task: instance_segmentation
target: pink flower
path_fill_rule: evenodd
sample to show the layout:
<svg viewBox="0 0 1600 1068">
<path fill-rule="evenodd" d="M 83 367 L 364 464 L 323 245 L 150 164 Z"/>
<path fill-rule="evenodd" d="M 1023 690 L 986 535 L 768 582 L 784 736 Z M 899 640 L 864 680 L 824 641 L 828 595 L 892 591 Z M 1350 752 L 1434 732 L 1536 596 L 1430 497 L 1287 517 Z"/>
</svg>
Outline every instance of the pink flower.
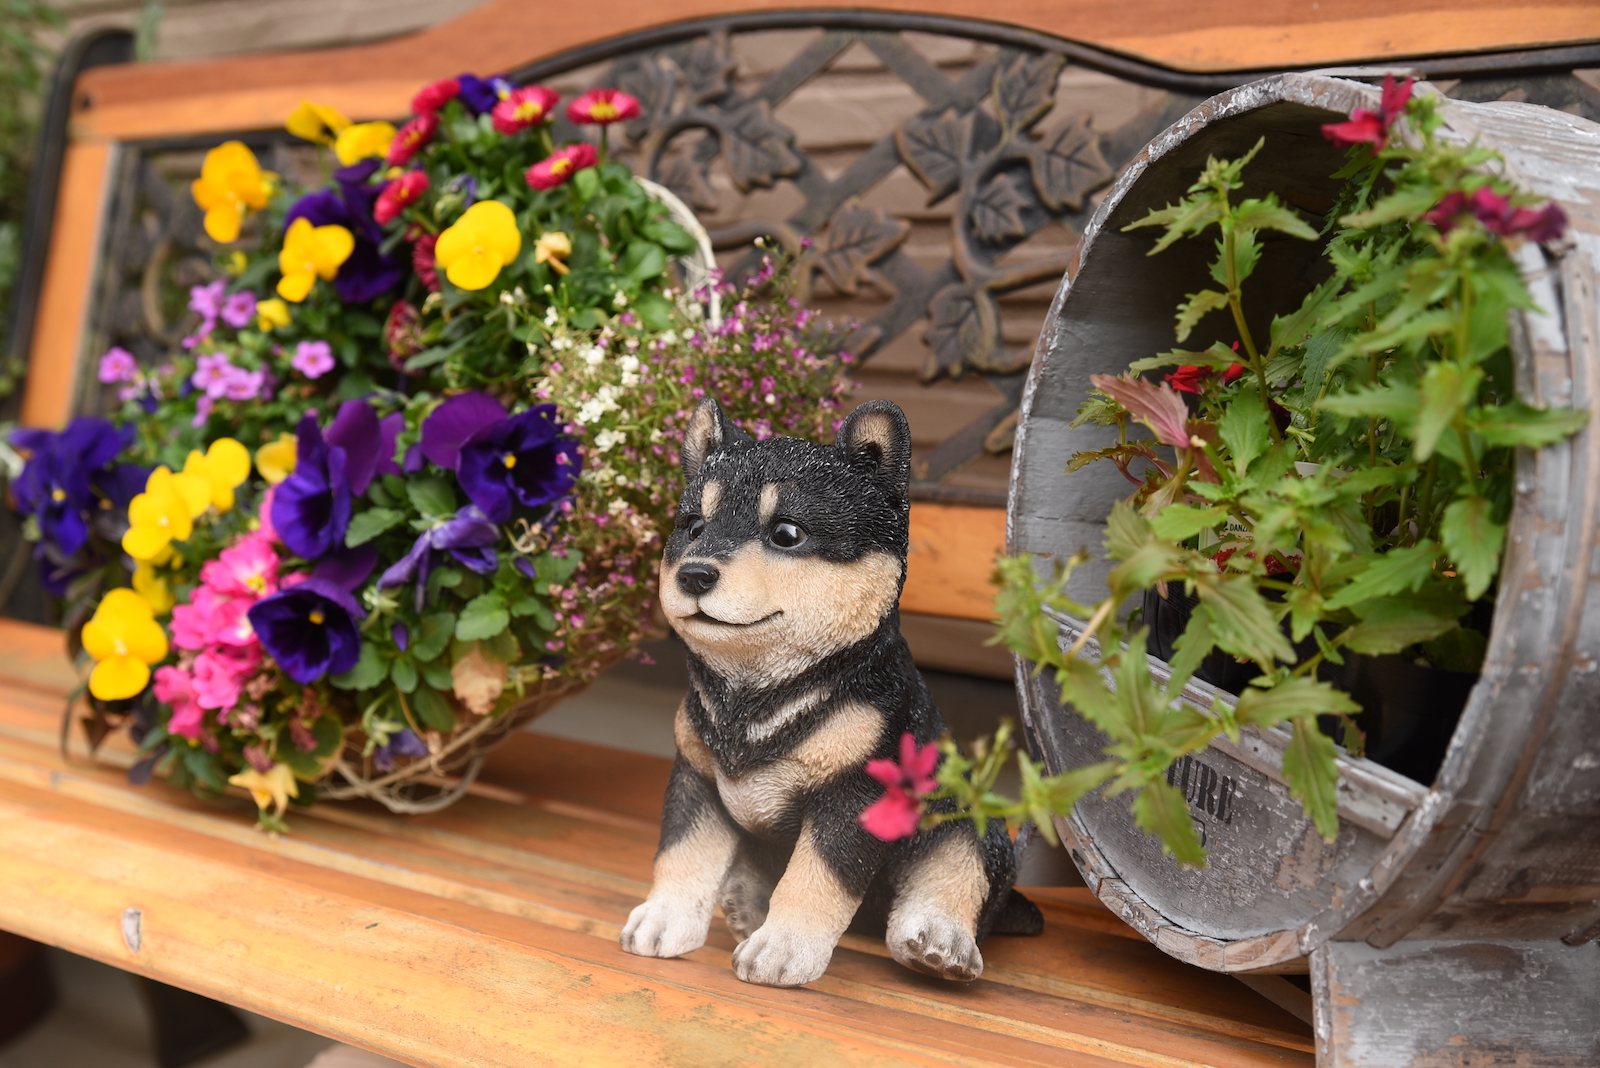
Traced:
<svg viewBox="0 0 1600 1068">
<path fill-rule="evenodd" d="M 302 341 L 297 346 L 295 354 L 290 365 L 310 379 L 315 379 L 333 368 L 335 362 L 331 352 L 331 347 L 326 341 Z"/>
<path fill-rule="evenodd" d="M 1150 428 L 1161 443 L 1180 448 L 1191 448 L 1190 436 L 1187 429 L 1188 411 L 1181 397 L 1165 382 L 1158 387 L 1140 378 L 1124 378 L 1099 374 L 1090 376 L 1092 386 L 1118 403 L 1136 419 Z"/>
<path fill-rule="evenodd" d="M 258 519 L 259 527 L 254 535 L 269 545 L 276 545 L 280 540 L 271 521 L 271 512 L 275 496 L 277 485 L 273 484 L 268 486 L 258 510 Z"/>
<path fill-rule="evenodd" d="M 426 171 L 412 170 L 401 175 L 386 184 L 376 200 L 374 207 L 374 219 L 380 224 L 387 224 L 408 207 L 417 202 L 430 187 L 430 181 Z"/>
<path fill-rule="evenodd" d="M 1441 234 L 1449 234 L 1460 217 L 1469 213 L 1474 216 L 1491 232 L 1504 237 L 1525 236 L 1536 242 L 1552 241 L 1561 236 L 1567 226 L 1567 217 L 1558 205 L 1550 203 L 1539 209 L 1513 207 L 1509 199 L 1484 185 L 1470 195 L 1457 191 L 1449 193 L 1422 218 L 1438 227 Z"/>
<path fill-rule="evenodd" d="M 868 761 L 865 767 L 866 773 L 886 786 L 885 795 L 864 810 L 857 821 L 876 837 L 888 841 L 909 837 L 915 832 L 923 810 L 922 798 L 934 792 L 938 784 L 932 775 L 939 761 L 938 745 L 931 742 L 919 748 L 912 733 L 905 732 L 900 741 L 900 761 L 881 759 Z"/>
<path fill-rule="evenodd" d="M 392 166 L 401 166 L 409 162 L 419 151 L 433 140 L 436 135 L 439 124 L 438 116 L 431 111 L 422 113 L 415 118 L 405 123 L 397 132 L 386 155 L 386 162 Z"/>
<path fill-rule="evenodd" d="M 561 185 L 579 170 L 598 164 L 598 151 L 592 143 L 580 142 L 559 148 L 544 160 L 531 166 L 525 173 L 525 179 L 530 187 L 537 190 L 548 190 Z"/>
<path fill-rule="evenodd" d="M 639 101 L 635 97 L 614 88 L 597 88 L 575 99 L 567 109 L 567 119 L 576 124 L 594 124 L 605 125 L 638 117 L 641 112 Z"/>
<path fill-rule="evenodd" d="M 434 251 L 438 239 L 436 234 L 422 234 L 416 241 L 413 247 L 412 258 L 414 273 L 429 292 L 438 292 L 440 288 L 438 280 Z"/>
<path fill-rule="evenodd" d="M 202 566 L 200 577 L 203 584 L 220 594 L 253 600 L 276 592 L 279 558 L 272 548 L 269 539 L 259 533 L 240 539 L 237 543 L 221 552 L 216 559 L 208 561 Z"/>
<path fill-rule="evenodd" d="M 1368 143 L 1381 150 L 1385 145 L 1390 128 L 1402 113 L 1412 94 L 1413 79 L 1409 78 L 1398 84 L 1391 74 L 1385 76 L 1379 111 L 1375 112 L 1362 108 L 1355 109 L 1347 122 L 1322 125 L 1322 132 L 1325 138 L 1340 146 Z"/>
<path fill-rule="evenodd" d="M 223 396 L 233 401 L 246 401 L 256 399 L 261 393 L 266 380 L 265 372 L 259 370 L 247 372 L 236 368 L 223 387 Z"/>
<path fill-rule="evenodd" d="M 179 649 L 200 650 L 217 644 L 219 627 L 223 621 L 218 619 L 218 612 L 226 599 L 209 586 L 201 585 L 195 589 L 188 604 L 178 604 L 172 609 L 171 630 L 172 644 Z"/>
<path fill-rule="evenodd" d="M 530 86 L 512 90 L 510 94 L 495 105 L 492 111 L 492 122 L 495 129 L 502 134 L 511 135 L 548 120 L 559 99 L 559 94 L 545 86 Z"/>
<path fill-rule="evenodd" d="M 175 667 L 164 666 L 157 669 L 154 674 L 154 694 L 158 700 L 171 706 L 172 712 L 167 727 L 170 733 L 177 734 L 194 741 L 200 739 L 204 709 L 197 703 L 192 676 Z"/>
<path fill-rule="evenodd" d="M 224 396 L 229 385 L 238 370 L 231 362 L 225 353 L 215 353 L 199 357 L 197 369 L 191 377 L 191 383 L 195 389 L 202 391 L 210 398 L 215 399 Z"/>
<path fill-rule="evenodd" d="M 454 78 L 448 78 L 431 83 L 419 91 L 414 97 L 412 103 L 412 112 L 419 116 L 433 113 L 457 96 L 460 90 L 460 82 Z"/>
<path fill-rule="evenodd" d="M 250 663 L 244 658 L 233 656 L 223 652 L 208 650 L 197 655 L 194 665 L 193 688 L 199 706 L 209 709 L 228 709 L 237 704 L 242 691 L 244 678 L 259 662 L 259 654 L 255 658 L 256 663 Z"/>
<path fill-rule="evenodd" d="M 101 359 L 98 370 L 99 381 L 103 383 L 132 382 L 138 378 L 138 366 L 134 355 L 119 346 L 114 346 Z"/>
<path fill-rule="evenodd" d="M 241 291 L 230 295 L 223 304 L 220 313 L 221 319 L 229 326 L 235 329 L 245 328 L 255 318 L 257 301 L 255 295 L 247 291 Z"/>
</svg>

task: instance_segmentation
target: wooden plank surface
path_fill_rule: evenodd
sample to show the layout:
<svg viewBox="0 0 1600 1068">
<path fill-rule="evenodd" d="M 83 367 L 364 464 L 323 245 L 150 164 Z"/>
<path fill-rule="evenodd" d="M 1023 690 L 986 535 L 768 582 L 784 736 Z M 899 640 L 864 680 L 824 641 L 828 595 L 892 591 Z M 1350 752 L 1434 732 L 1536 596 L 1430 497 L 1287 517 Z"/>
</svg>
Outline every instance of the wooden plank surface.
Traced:
<svg viewBox="0 0 1600 1068">
<path fill-rule="evenodd" d="M 707 946 L 683 959 L 659 961 L 625 955 L 615 943 L 620 924 L 647 889 L 666 760 L 527 734 L 515 735 L 490 761 L 480 789 L 452 809 L 429 817 L 399 818 L 367 805 L 324 805 L 294 815 L 292 835 L 272 838 L 252 829 L 249 802 L 234 796 L 207 804 L 161 784 L 131 788 L 120 771 L 132 754 L 115 746 L 97 764 L 63 760 L 54 743 L 64 694 L 72 682 L 54 631 L 0 622 L 0 926 L 419 1065 L 619 1064 L 1220 1066 L 1312 1065 L 1310 1028 L 1239 984 L 1166 958 L 1082 890 L 1032 890 L 1047 916 L 1040 938 L 994 938 L 985 947 L 986 975 L 968 987 L 917 976 L 889 960 L 880 941 L 847 935 L 825 978 L 800 990 L 776 990 L 739 983 L 728 966 L 733 941 L 717 920 Z M 127 909 L 140 911 L 137 952 L 123 938 Z"/>
<path fill-rule="evenodd" d="M 436 27 L 378 44 L 314 51 L 94 69 L 79 81 L 92 106 L 79 118 L 82 135 L 126 138 L 274 125 L 305 94 L 361 118 L 391 117 L 402 112 L 417 83 L 469 69 L 485 73 L 510 69 L 602 40 L 680 20 L 793 8 L 780 0 L 679 0 L 668 7 L 646 0 L 619 0 L 606 6 L 602 17 L 585 5 L 556 5 L 520 0 L 493 0 Z M 1145 0 L 1109 5 L 1093 0 L 1001 0 L 977 11 L 968 0 L 875 0 L 875 10 L 985 19 L 1053 34 L 1180 69 L 1202 71 L 1299 67 L 1407 56 L 1527 48 L 1593 39 L 1600 34 L 1600 16 L 1591 0 L 1418 0 L 1403 7 L 1372 0 L 1269 0 L 1265 2 Z M 853 0 L 808 0 L 805 9 L 860 8 Z"/>
</svg>

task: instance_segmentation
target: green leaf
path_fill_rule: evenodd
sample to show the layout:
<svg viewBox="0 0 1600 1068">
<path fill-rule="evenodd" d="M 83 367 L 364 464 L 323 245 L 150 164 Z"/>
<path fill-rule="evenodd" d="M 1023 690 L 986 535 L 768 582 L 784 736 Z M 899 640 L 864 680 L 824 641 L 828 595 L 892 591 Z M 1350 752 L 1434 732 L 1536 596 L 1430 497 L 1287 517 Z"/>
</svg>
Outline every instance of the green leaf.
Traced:
<svg viewBox="0 0 1600 1068">
<path fill-rule="evenodd" d="M 1492 506 L 1486 497 L 1472 496 L 1453 501 L 1445 510 L 1440 529 L 1441 539 L 1464 583 L 1467 597 L 1473 601 L 1482 596 L 1498 572 L 1507 528 L 1492 519 Z"/>
<path fill-rule="evenodd" d="M 455 715 L 449 700 L 431 686 L 419 686 L 411 698 L 411 705 L 422 725 L 430 729 L 442 732 L 452 731 L 455 726 Z"/>
<path fill-rule="evenodd" d="M 1119 500 L 1112 507 L 1107 519 L 1104 546 L 1110 559 L 1125 560 L 1153 537 L 1150 525 L 1128 500 Z"/>
<path fill-rule="evenodd" d="M 1166 686 L 1167 694 L 1175 698 L 1204 660 L 1215 647 L 1211 609 L 1203 603 L 1194 608 L 1183 632 L 1173 643 L 1174 654 L 1168 663 L 1171 674 Z"/>
<path fill-rule="evenodd" d="M 1291 636 L 1295 642 L 1303 640 L 1321 619 L 1325 608 L 1323 599 L 1318 592 L 1307 587 L 1297 585 L 1286 594 L 1284 600 L 1290 611 L 1291 627 Z"/>
<path fill-rule="evenodd" d="M 493 591 L 474 598 L 464 606 L 455 626 L 455 639 L 466 642 L 491 638 L 505 629 L 509 623 L 510 616 L 502 596 Z"/>
<path fill-rule="evenodd" d="M 1307 240 L 1314 240 L 1317 236 L 1317 231 L 1301 219 L 1294 210 L 1280 205 L 1275 195 L 1270 195 L 1263 200 L 1247 199 L 1242 201 L 1234 213 L 1233 223 L 1235 227 L 1253 230 L 1269 229 Z"/>
<path fill-rule="evenodd" d="M 1190 233 L 1198 233 L 1221 219 L 1226 208 L 1226 200 L 1208 191 L 1200 195 L 1186 198 L 1177 205 L 1170 205 L 1163 209 L 1151 209 L 1145 218 L 1125 226 L 1123 232 L 1143 227 L 1157 225 L 1165 226 L 1166 230 L 1147 255 L 1153 256 L 1167 248 L 1180 238 Z"/>
<path fill-rule="evenodd" d="M 1017 758 L 1021 788 L 1021 800 L 1028 817 L 1047 841 L 1058 845 L 1052 816 L 1068 817 L 1077 802 L 1100 785 L 1116 771 L 1116 762 L 1108 761 L 1069 770 L 1054 776 L 1042 777 L 1036 764 L 1018 749 Z"/>
<path fill-rule="evenodd" d="M 1270 443 L 1269 418 L 1259 396 L 1259 390 L 1246 388 L 1229 404 L 1218 426 L 1219 436 L 1228 447 L 1236 475 L 1243 477 L 1254 460 L 1264 452 Z"/>
<path fill-rule="evenodd" d="M 411 656 L 403 654 L 392 662 L 390 673 L 390 677 L 398 689 L 406 694 L 415 691 L 418 679 L 416 664 Z"/>
<path fill-rule="evenodd" d="M 1438 553 L 1438 545 L 1425 538 L 1416 545 L 1358 559 L 1361 565 L 1353 574 L 1352 580 L 1327 600 L 1326 610 L 1333 611 L 1375 598 L 1419 589 L 1432 573 L 1434 560 Z"/>
<path fill-rule="evenodd" d="M 1227 519 L 1229 510 L 1221 506 L 1203 509 L 1185 504 L 1172 504 L 1164 508 L 1149 521 L 1151 529 L 1157 537 L 1174 542 L 1181 542 L 1196 536 L 1201 531 L 1213 528 Z"/>
<path fill-rule="evenodd" d="M 600 183 L 600 176 L 594 168 L 585 168 L 575 173 L 572 180 L 575 191 L 580 199 L 586 201 L 593 199 L 599 191 Z"/>
<path fill-rule="evenodd" d="M 1179 305 L 1176 317 L 1176 340 L 1180 343 L 1185 341 L 1202 318 L 1211 312 L 1228 306 L 1229 296 L 1225 293 L 1207 289 L 1196 293 L 1188 294 L 1189 300 Z"/>
<path fill-rule="evenodd" d="M 363 641 L 358 662 L 350 671 L 331 677 L 329 681 L 337 688 L 348 690 L 365 690 L 374 688 L 388 677 L 390 667 L 380 655 L 374 643 Z"/>
<path fill-rule="evenodd" d="M 1212 630 L 1217 644 L 1229 653 L 1251 659 L 1269 671 L 1274 660 L 1295 661 L 1294 650 L 1283 633 L 1271 608 L 1248 576 L 1219 576 L 1197 576 L 1196 589 L 1201 601 L 1212 609 Z"/>
<path fill-rule="evenodd" d="M 1153 540 L 1140 547 L 1107 575 L 1107 584 L 1119 598 L 1148 588 L 1160 580 L 1181 578 L 1185 559 L 1185 551 L 1169 542 Z"/>
<path fill-rule="evenodd" d="M 355 515 L 350 520 L 345 541 L 347 547 L 356 547 L 366 543 L 403 521 L 404 513 L 393 509 L 380 507 L 366 510 Z"/>
<path fill-rule="evenodd" d="M 1295 718 L 1293 736 L 1283 758 L 1283 774 L 1293 796 L 1301 800 L 1305 812 L 1312 820 L 1324 839 L 1331 842 L 1337 837 L 1339 828 L 1336 795 L 1338 772 L 1336 763 L 1337 751 L 1333 740 L 1319 730 L 1314 717 L 1307 715 Z"/>
<path fill-rule="evenodd" d="M 1415 459 L 1426 461 L 1433 453 L 1439 438 L 1465 410 L 1475 393 L 1484 373 L 1476 367 L 1463 370 L 1447 362 L 1430 363 L 1423 377 L 1420 398 L 1413 434 Z"/>
<path fill-rule="evenodd" d="M 653 241 L 674 252 L 682 253 L 692 251 L 696 246 L 696 241 L 689 231 L 676 223 L 666 220 L 660 220 L 645 223 L 640 232 Z"/>
<path fill-rule="evenodd" d="M 1481 408 L 1471 419 L 1470 428 L 1489 445 L 1539 447 L 1561 441 L 1585 427 L 1591 418 L 1587 410 L 1557 409 L 1538 410 L 1516 399 L 1508 403 Z"/>
<path fill-rule="evenodd" d="M 1182 794 L 1162 778 L 1157 777 L 1144 784 L 1130 807 L 1139 826 L 1161 841 L 1163 854 L 1172 856 L 1181 863 L 1198 868 L 1207 867 L 1206 855 L 1198 840 L 1189 807 Z"/>
<path fill-rule="evenodd" d="M 432 477 L 409 479 L 406 484 L 406 492 L 414 507 L 426 517 L 439 518 L 453 515 L 456 510 L 456 496 L 451 486 L 441 479 Z"/>
<path fill-rule="evenodd" d="M 425 662 L 433 660 L 443 652 L 454 633 L 456 622 L 454 613 L 446 611 L 424 616 L 411 639 L 410 652 L 419 661 Z"/>
<path fill-rule="evenodd" d="M 1270 343 L 1267 357 L 1273 357 L 1280 349 L 1297 346 L 1306 341 L 1320 313 L 1327 302 L 1340 287 L 1343 280 L 1336 275 L 1311 291 L 1303 301 L 1298 310 L 1286 317 L 1274 317 L 1270 331 Z M 1308 392 L 1313 396 L 1320 387 L 1320 379 Z M 1338 344 L 1333 344 L 1328 350 L 1327 355 L 1338 348 Z M 1342 337 L 1335 332 L 1333 339 L 1342 343 Z M 1322 368 L 1320 363 L 1317 368 L 1319 376 Z M 1308 350 L 1307 357 L 1309 361 L 1311 355 Z"/>
<path fill-rule="evenodd" d="M 1402 428 L 1409 427 L 1420 405 L 1420 397 L 1416 389 L 1408 384 L 1396 384 L 1388 386 L 1364 387 L 1326 396 L 1316 404 L 1318 408 L 1344 417 L 1362 417 L 1373 416 L 1389 420 Z"/>
<path fill-rule="evenodd" d="M 640 282 L 646 281 L 662 274 L 665 269 L 667 261 L 666 251 L 660 246 L 652 242 L 636 241 L 629 244 L 622 257 L 621 266 L 622 272 L 628 277 Z"/>
<path fill-rule="evenodd" d="M 1240 362 L 1239 354 L 1220 342 L 1215 342 L 1208 349 L 1201 351 L 1174 350 L 1154 356 L 1134 361 L 1128 365 L 1128 370 L 1135 373 L 1167 366 L 1188 365 L 1213 368 L 1225 370 L 1235 363 Z"/>
<path fill-rule="evenodd" d="M 1438 192 L 1428 185 L 1410 188 L 1404 188 L 1379 200 L 1367 211 L 1344 216 L 1340 221 L 1342 225 L 1354 229 L 1372 229 L 1400 219 L 1415 220 L 1434 206 L 1438 199 Z"/>
<path fill-rule="evenodd" d="M 441 691 L 449 691 L 453 689 L 453 676 L 450 666 L 441 660 L 421 665 L 422 679 L 430 686 Z"/>
<path fill-rule="evenodd" d="M 1356 607 L 1362 621 L 1342 632 L 1339 644 L 1350 650 L 1371 655 L 1397 653 L 1414 644 L 1431 640 L 1457 626 L 1457 615 L 1407 598 L 1381 598 L 1363 602 Z"/>
<path fill-rule="evenodd" d="M 1235 716 L 1238 722 L 1268 728 L 1293 717 L 1329 714 L 1354 714 L 1362 711 L 1361 706 L 1348 695 L 1335 689 L 1331 685 L 1311 678 L 1300 677 L 1287 679 L 1270 688 L 1246 687 L 1236 703 Z"/>
</svg>

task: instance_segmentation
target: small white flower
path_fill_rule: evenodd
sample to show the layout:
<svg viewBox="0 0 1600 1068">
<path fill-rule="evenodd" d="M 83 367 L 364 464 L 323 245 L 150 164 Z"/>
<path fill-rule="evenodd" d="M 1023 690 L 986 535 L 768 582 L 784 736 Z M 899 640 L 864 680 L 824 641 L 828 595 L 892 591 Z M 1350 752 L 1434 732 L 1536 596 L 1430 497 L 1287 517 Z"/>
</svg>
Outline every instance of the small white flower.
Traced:
<svg viewBox="0 0 1600 1068">
<path fill-rule="evenodd" d="M 627 504 L 622 498 L 617 498 L 612 500 L 608 506 L 608 511 L 612 517 L 617 517 L 627 510 Z"/>
<path fill-rule="evenodd" d="M 560 336 L 552 339 L 549 346 L 556 351 L 564 351 L 574 347 L 574 342 L 569 338 L 564 336 Z"/>
<path fill-rule="evenodd" d="M 555 327 L 559 321 L 559 316 L 556 307 L 552 305 L 547 311 L 544 317 L 544 324 L 548 327 Z"/>
<path fill-rule="evenodd" d="M 595 448 L 598 453 L 603 454 L 625 441 L 626 437 L 622 432 L 611 429 L 605 429 L 595 435 Z"/>
<path fill-rule="evenodd" d="M 626 307 L 628 302 L 626 295 L 623 291 L 619 290 L 615 293 L 613 300 L 613 305 L 618 308 Z"/>
<path fill-rule="evenodd" d="M 510 307 L 516 303 L 516 299 L 513 295 L 511 291 L 502 291 L 499 296 L 499 302 L 503 305 Z"/>
<path fill-rule="evenodd" d="M 636 386 L 640 383 L 640 378 L 636 373 L 624 372 L 621 377 L 621 385 L 626 388 L 631 388 Z"/>
<path fill-rule="evenodd" d="M 593 367 L 597 366 L 602 363 L 605 357 L 605 350 L 598 346 L 590 345 L 581 350 L 579 354 L 588 366 Z"/>
<path fill-rule="evenodd" d="M 630 354 L 622 357 L 619 361 L 619 366 L 624 373 L 632 373 L 637 371 L 640 365 L 640 360 L 635 356 Z"/>
<path fill-rule="evenodd" d="M 663 432 L 658 428 L 652 430 L 649 439 L 652 444 L 657 444 L 664 440 Z"/>
<path fill-rule="evenodd" d="M 677 335 L 674 330 L 668 329 L 660 334 L 660 339 L 666 343 L 671 344 L 677 341 Z"/>
<path fill-rule="evenodd" d="M 774 405 L 777 403 L 777 399 L 774 393 L 768 392 L 763 399 L 767 405 Z"/>
<path fill-rule="evenodd" d="M 692 330 L 686 330 L 683 334 L 684 341 L 692 341 L 695 336 L 695 332 Z"/>
</svg>

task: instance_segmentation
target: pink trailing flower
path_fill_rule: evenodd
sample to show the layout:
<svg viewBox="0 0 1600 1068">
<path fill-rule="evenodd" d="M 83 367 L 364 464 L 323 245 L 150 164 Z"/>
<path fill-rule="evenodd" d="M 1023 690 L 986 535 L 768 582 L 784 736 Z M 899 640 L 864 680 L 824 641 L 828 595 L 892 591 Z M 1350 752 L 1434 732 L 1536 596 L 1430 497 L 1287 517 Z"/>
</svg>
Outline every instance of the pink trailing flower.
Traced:
<svg viewBox="0 0 1600 1068">
<path fill-rule="evenodd" d="M 531 166 L 525 173 L 525 180 L 531 188 L 542 191 L 560 186 L 579 170 L 595 166 L 598 162 L 598 152 L 595 145 L 587 142 L 579 142 L 559 148 L 545 159 Z"/>
<path fill-rule="evenodd" d="M 386 154 L 386 162 L 392 166 L 402 166 L 409 162 L 419 151 L 433 140 L 437 133 L 439 122 L 437 115 L 430 111 L 422 113 L 405 123 L 396 133 Z"/>
<path fill-rule="evenodd" d="M 421 170 L 411 170 L 388 182 L 380 193 L 374 205 L 374 220 L 380 224 L 387 224 L 420 199 L 430 187 L 430 180 L 426 172 Z"/>
<path fill-rule="evenodd" d="M 892 841 L 909 837 L 915 833 L 924 809 L 923 799 L 938 788 L 933 773 L 939 761 L 938 745 L 931 742 L 919 748 L 912 733 L 905 732 L 900 741 L 900 761 L 881 759 L 868 761 L 865 767 L 866 773 L 886 787 L 884 796 L 865 809 L 857 820 L 869 833 L 885 841 Z"/>
<path fill-rule="evenodd" d="M 155 671 L 153 691 L 159 701 L 170 706 L 172 710 L 167 726 L 168 731 L 197 742 L 201 735 L 204 710 L 197 701 L 192 676 L 178 668 L 164 665 Z"/>
<path fill-rule="evenodd" d="M 1441 234 L 1449 234 L 1461 217 L 1469 215 L 1477 218 L 1489 231 L 1504 237 L 1524 236 L 1536 242 L 1553 241 L 1565 231 L 1568 219 L 1556 203 L 1549 203 L 1540 209 L 1513 206 L 1509 199 L 1484 186 L 1469 195 L 1458 191 L 1448 194 L 1422 218 L 1438 227 Z"/>
<path fill-rule="evenodd" d="M 428 84 L 416 93 L 412 101 L 412 110 L 415 115 L 431 115 L 459 94 L 461 85 L 456 78 L 448 78 Z"/>
<path fill-rule="evenodd" d="M 1392 125 L 1401 115 L 1412 94 L 1414 81 L 1410 77 L 1398 84 L 1392 74 L 1386 76 L 1383 85 L 1379 111 L 1375 112 L 1359 107 L 1352 112 L 1348 121 L 1342 123 L 1324 124 L 1321 129 L 1324 137 L 1337 145 L 1348 146 L 1365 143 L 1373 145 L 1376 150 L 1384 149 Z"/>
<path fill-rule="evenodd" d="M 582 95 L 568 105 L 567 118 L 575 124 L 590 124 L 605 125 L 638 117 L 641 112 L 639 101 L 635 97 L 614 88 L 596 88 Z"/>
<path fill-rule="evenodd" d="M 222 550 L 216 559 L 208 561 L 203 565 L 200 573 L 201 583 L 224 596 L 256 599 L 276 592 L 279 559 L 268 539 L 258 533 L 245 537 L 229 548 Z"/>
<path fill-rule="evenodd" d="M 227 621 L 218 617 L 225 599 L 209 586 L 202 584 L 193 591 L 189 603 L 176 605 L 172 610 L 170 631 L 173 645 L 178 648 L 198 651 L 218 643 L 220 629 Z"/>
<path fill-rule="evenodd" d="M 265 492 L 258 510 L 258 528 L 253 535 L 271 546 L 281 542 L 271 521 L 271 512 L 277 488 L 277 484 L 270 484 Z"/>
<path fill-rule="evenodd" d="M 219 650 L 209 650 L 199 654 L 194 661 L 193 688 L 197 702 L 203 708 L 220 710 L 233 708 L 238 702 L 243 689 L 245 679 L 260 663 L 259 648 L 248 650 L 248 655 L 235 655 Z"/>
<path fill-rule="evenodd" d="M 131 353 L 119 346 L 113 346 L 101 359 L 98 369 L 98 377 L 100 382 L 108 384 L 113 383 L 130 383 L 135 381 L 139 374 L 137 361 Z"/>
<path fill-rule="evenodd" d="M 549 88 L 535 85 L 512 90 L 508 96 L 497 103 L 491 111 L 493 127 L 503 135 L 511 135 L 549 120 L 559 99 L 559 94 Z"/>
<path fill-rule="evenodd" d="M 325 341 L 299 341 L 294 356 L 291 360 L 291 366 L 310 379 L 316 379 L 333 368 L 335 364 L 330 345 Z"/>
<path fill-rule="evenodd" d="M 248 326 L 256 317 L 257 299 L 253 293 L 246 291 L 239 291 L 227 297 L 220 311 L 222 321 L 236 330 Z"/>
</svg>

